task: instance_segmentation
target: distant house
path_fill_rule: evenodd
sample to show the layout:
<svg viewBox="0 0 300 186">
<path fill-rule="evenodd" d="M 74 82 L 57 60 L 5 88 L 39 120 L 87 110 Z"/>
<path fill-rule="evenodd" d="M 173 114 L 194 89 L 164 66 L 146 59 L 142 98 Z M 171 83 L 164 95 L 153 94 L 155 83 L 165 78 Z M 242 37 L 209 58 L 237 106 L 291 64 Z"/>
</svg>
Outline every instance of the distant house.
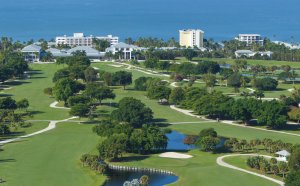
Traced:
<svg viewBox="0 0 300 186">
<path fill-rule="evenodd" d="M 261 36 L 262 35 L 256 34 L 239 34 L 237 38 L 236 39 L 242 42 L 246 42 L 247 46 L 249 46 L 253 44 L 254 43 L 258 44 L 262 46 L 263 44 L 263 40 Z"/>
<path fill-rule="evenodd" d="M 142 49 L 136 46 L 132 45 L 131 45 L 124 43 L 120 42 L 120 43 L 113 45 L 105 50 L 107 51 L 105 52 L 110 52 L 115 55 L 119 53 L 123 55 L 120 55 L 120 59 L 123 59 L 128 60 L 132 59 L 133 56 L 132 53 L 134 50 L 140 50 Z"/>
<path fill-rule="evenodd" d="M 269 56 L 267 57 L 271 58 L 273 54 L 274 53 L 270 51 L 266 51 L 264 52 L 258 52 L 258 54 L 260 54 L 262 56 Z"/>
<path fill-rule="evenodd" d="M 237 50 L 236 52 L 235 50 L 235 55 L 237 58 L 246 57 L 253 57 L 256 53 L 250 50 Z"/>
<path fill-rule="evenodd" d="M 34 44 L 30 44 L 32 45 L 29 45 L 23 48 L 21 51 L 23 54 L 25 61 L 30 62 L 39 62 L 42 54 L 42 50 L 40 46 Z"/>
<path fill-rule="evenodd" d="M 279 161 L 285 161 L 286 162 L 288 157 L 291 155 L 288 151 L 284 150 L 274 153 L 279 156 L 277 159 Z"/>
<path fill-rule="evenodd" d="M 252 57 L 253 57 L 258 54 L 259 55 L 263 57 L 264 56 L 269 56 L 267 57 L 271 58 L 273 54 L 273 52 L 269 51 L 258 52 L 254 52 L 250 50 L 237 50 L 236 52 L 235 50 L 235 54 L 236 58 L 247 57 L 247 58 Z"/>
</svg>

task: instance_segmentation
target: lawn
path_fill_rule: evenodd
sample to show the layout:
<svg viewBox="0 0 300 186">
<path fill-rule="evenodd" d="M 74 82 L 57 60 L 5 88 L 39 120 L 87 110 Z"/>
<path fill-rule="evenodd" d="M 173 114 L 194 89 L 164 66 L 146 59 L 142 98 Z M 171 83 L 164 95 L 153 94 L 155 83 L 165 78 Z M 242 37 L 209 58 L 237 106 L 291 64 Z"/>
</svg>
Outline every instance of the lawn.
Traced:
<svg viewBox="0 0 300 186">
<path fill-rule="evenodd" d="M 5 136 L 0 136 L 0 140 L 3 140 L 16 137 L 19 136 L 20 136 L 32 133 L 39 130 L 46 128 L 49 124 L 49 122 L 45 121 L 41 121 L 37 122 L 31 122 L 31 126 L 29 127 L 24 127 L 26 128 L 19 127 L 16 129 L 11 129 L 11 135 L 4 137 Z"/>
<path fill-rule="evenodd" d="M 14 99 L 19 100 L 24 98 L 28 98 L 30 106 L 28 110 L 33 113 L 33 118 L 30 118 L 30 120 L 38 120 L 42 119 L 47 120 L 51 119 L 56 120 L 65 119 L 69 117 L 68 112 L 50 108 L 49 105 L 56 100 L 54 98 L 50 98 L 49 96 L 44 94 L 43 91 L 46 87 L 51 87 L 55 84 L 52 83 L 52 78 L 55 72 L 59 69 L 63 67 L 62 65 L 50 64 L 31 64 L 30 67 L 34 72 L 29 79 L 23 80 L 17 82 L 5 83 L 13 89 L 1 91 L 5 93 L 0 94 L 0 96 L 11 95 Z"/>
<path fill-rule="evenodd" d="M 1 166 L 0 173 L 2 179 L 6 181 L 2 186 L 34 186 L 32 185 L 45 186 L 62 185 L 67 186 L 82 185 L 97 186 L 105 181 L 105 177 L 94 173 L 86 168 L 83 168 L 79 160 L 82 154 L 96 151 L 96 146 L 99 142 L 100 138 L 91 132 L 92 125 L 86 125 L 74 123 L 60 123 L 56 129 L 31 138 L 23 141 L 10 144 L 4 146 L 4 150 L 1 154 L 0 165 Z"/>
<path fill-rule="evenodd" d="M 277 66 L 288 65 L 292 67 L 293 68 L 300 68 L 300 62 L 292 62 L 284 61 L 266 60 L 261 60 L 247 59 L 248 64 L 251 65 L 258 65 L 256 64 L 267 66 Z M 233 64 L 235 60 L 236 59 L 220 58 L 194 58 L 193 61 L 198 61 L 203 60 L 214 61 L 222 63 Z M 186 61 L 188 60 L 181 58 L 176 59 L 181 62 Z"/>
</svg>

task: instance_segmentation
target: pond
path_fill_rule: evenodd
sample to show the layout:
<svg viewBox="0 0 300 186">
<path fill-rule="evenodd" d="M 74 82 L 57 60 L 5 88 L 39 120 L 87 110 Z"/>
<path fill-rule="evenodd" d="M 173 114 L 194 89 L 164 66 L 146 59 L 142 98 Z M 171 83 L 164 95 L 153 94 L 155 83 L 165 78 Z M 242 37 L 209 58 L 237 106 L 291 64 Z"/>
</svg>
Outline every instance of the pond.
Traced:
<svg viewBox="0 0 300 186">
<path fill-rule="evenodd" d="M 160 186 L 169 184 L 174 182 L 177 181 L 178 177 L 174 175 L 163 174 L 157 173 L 144 172 L 138 171 L 140 172 L 130 171 L 120 171 L 110 170 L 112 171 L 108 174 L 110 179 L 105 183 L 105 186 L 123 186 L 123 183 L 126 181 L 131 181 L 134 179 L 138 179 L 144 175 L 148 175 L 150 179 L 149 184 L 149 186 Z"/>
<path fill-rule="evenodd" d="M 178 180 L 178 176 L 160 173 L 145 172 L 139 171 L 110 170 L 108 174 L 109 178 L 105 184 L 105 186 L 122 186 L 125 181 L 131 181 L 134 179 L 138 179 L 142 176 L 144 175 L 148 175 L 150 179 L 150 183 L 149 186 L 160 186 L 172 183 Z M 195 149 L 195 146 L 189 146 L 184 144 L 183 141 L 186 136 L 186 135 L 183 134 L 176 131 L 172 131 L 171 133 L 167 134 L 168 140 L 169 138 L 168 143 L 167 150 L 170 151 L 175 150 L 173 151 L 178 151 L 182 150 L 183 151 L 188 150 Z M 221 143 L 217 146 L 220 147 L 224 145 L 224 143 L 225 139 L 221 137 Z"/>
<path fill-rule="evenodd" d="M 190 146 L 183 143 L 183 141 L 186 136 L 186 135 L 183 134 L 173 130 L 171 133 L 167 134 L 168 140 L 169 138 L 168 143 L 167 150 L 190 150 L 195 148 L 194 145 Z"/>
</svg>

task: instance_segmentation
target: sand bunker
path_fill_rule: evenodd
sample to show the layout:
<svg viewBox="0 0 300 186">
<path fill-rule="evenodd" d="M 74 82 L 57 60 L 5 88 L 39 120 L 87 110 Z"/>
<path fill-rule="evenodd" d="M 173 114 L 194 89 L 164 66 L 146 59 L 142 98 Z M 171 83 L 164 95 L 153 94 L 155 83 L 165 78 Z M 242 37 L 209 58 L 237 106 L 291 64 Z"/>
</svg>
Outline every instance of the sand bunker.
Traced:
<svg viewBox="0 0 300 186">
<path fill-rule="evenodd" d="M 192 158 L 193 156 L 185 154 L 173 152 L 165 152 L 167 153 L 163 153 L 159 155 L 159 157 L 168 158 L 184 159 Z"/>
</svg>

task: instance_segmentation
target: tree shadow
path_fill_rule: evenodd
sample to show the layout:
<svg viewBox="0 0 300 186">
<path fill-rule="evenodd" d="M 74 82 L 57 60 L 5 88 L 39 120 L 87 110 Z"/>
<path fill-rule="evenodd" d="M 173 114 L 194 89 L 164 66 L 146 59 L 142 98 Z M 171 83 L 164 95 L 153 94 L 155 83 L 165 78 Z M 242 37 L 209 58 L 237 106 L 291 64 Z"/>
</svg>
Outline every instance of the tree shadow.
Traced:
<svg viewBox="0 0 300 186">
<path fill-rule="evenodd" d="M 109 103 L 110 102 L 107 102 L 103 103 L 99 106 L 103 105 L 104 106 L 108 106 L 116 108 L 118 108 L 118 103 L 113 102 Z"/>
<path fill-rule="evenodd" d="M 28 111 L 29 115 L 34 115 L 46 113 L 42 111 Z"/>
<path fill-rule="evenodd" d="M 6 140 L 10 139 L 24 135 L 25 135 L 25 132 L 10 132 L 10 133 L 4 136 L 2 135 L 0 136 L 1 140 Z"/>
<path fill-rule="evenodd" d="M 150 155 L 134 155 L 136 156 L 123 157 L 118 159 L 118 161 L 123 162 L 127 162 L 140 161 L 144 160 L 150 157 L 148 156 Z"/>
<path fill-rule="evenodd" d="M 152 122 L 159 123 L 165 122 L 168 121 L 164 118 L 156 118 L 152 120 Z"/>
<path fill-rule="evenodd" d="M 7 159 L 0 159 L 0 163 L 14 162 L 16 162 L 16 160 L 11 158 Z M 0 181 L 0 183 L 1 183 L 1 182 Z"/>
<path fill-rule="evenodd" d="M 14 95 L 10 94 L 7 94 L 3 93 L 5 94 L 0 94 L 0 97 L 10 97 Z"/>
<path fill-rule="evenodd" d="M 6 82 L 2 84 L 4 85 L 13 86 L 17 86 L 25 84 L 28 84 L 32 82 L 24 81 L 9 81 L 11 82 Z"/>
<path fill-rule="evenodd" d="M 31 76 L 30 79 L 43 79 L 47 77 L 41 76 L 36 76 L 38 77 L 34 76 Z"/>
</svg>

